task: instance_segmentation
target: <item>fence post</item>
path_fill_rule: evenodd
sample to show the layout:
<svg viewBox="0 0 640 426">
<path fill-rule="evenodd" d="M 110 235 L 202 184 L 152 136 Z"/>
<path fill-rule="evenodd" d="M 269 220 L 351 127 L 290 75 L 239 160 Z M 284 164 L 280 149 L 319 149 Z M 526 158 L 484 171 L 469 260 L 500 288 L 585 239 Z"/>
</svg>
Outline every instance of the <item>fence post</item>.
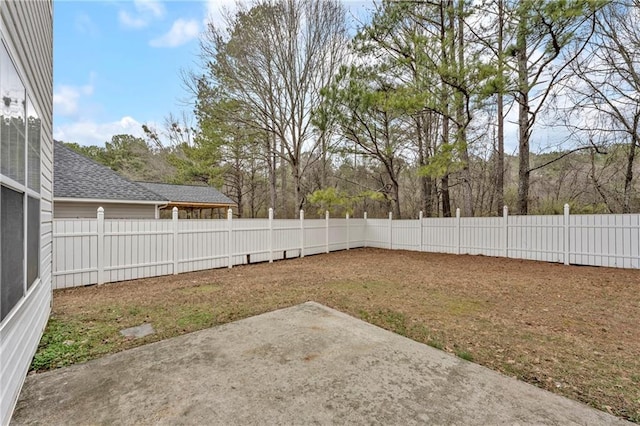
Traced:
<svg viewBox="0 0 640 426">
<path fill-rule="evenodd" d="M 299 214 L 300 218 L 300 257 L 303 258 L 304 256 L 305 239 L 304 236 L 305 231 L 304 230 L 304 210 L 301 209 Z"/>
<path fill-rule="evenodd" d="M 422 251 L 423 245 L 423 211 L 420 211 L 419 214 L 418 224 L 419 228 L 419 243 L 418 247 L 420 252 Z"/>
<path fill-rule="evenodd" d="M 461 229 L 460 222 L 461 224 L 460 215 L 460 208 L 457 208 L 456 211 L 456 254 L 460 255 L 461 251 L 460 243 L 461 237 Z"/>
<path fill-rule="evenodd" d="M 364 212 L 363 219 L 364 217 L 364 244 L 363 244 L 366 249 L 367 246 L 368 237 L 367 218 L 367 212 Z"/>
<path fill-rule="evenodd" d="M 325 213 L 325 224 L 326 222 L 325 231 L 325 245 L 326 245 L 325 249 L 326 253 L 329 253 L 329 221 L 330 215 L 328 210 L 326 210 Z"/>
<path fill-rule="evenodd" d="M 269 263 L 273 263 L 273 217 L 274 215 L 273 208 L 269 208 L 268 218 L 269 234 Z"/>
<path fill-rule="evenodd" d="M 505 206 L 503 206 L 503 255 L 504 257 L 508 257 L 508 208 L 505 204 Z"/>
<path fill-rule="evenodd" d="M 178 208 L 174 207 L 172 210 L 172 215 L 173 237 L 173 274 L 176 275 L 178 274 L 179 259 L 178 250 Z"/>
<path fill-rule="evenodd" d="M 570 238 L 569 235 L 570 213 L 570 208 L 569 204 L 565 204 L 564 207 L 564 264 L 569 266 L 569 242 Z"/>
<path fill-rule="evenodd" d="M 393 249 L 392 238 L 392 232 L 393 234 L 392 225 L 392 220 L 393 216 L 392 212 L 389 212 L 389 249 L 391 250 Z"/>
<path fill-rule="evenodd" d="M 346 216 L 346 228 L 347 244 L 346 249 L 349 250 L 350 248 L 350 238 L 349 219 L 349 214 L 347 211 Z"/>
<path fill-rule="evenodd" d="M 99 285 L 104 283 L 104 208 L 100 206 L 97 210 L 97 271 L 98 269 L 97 284 Z"/>
<path fill-rule="evenodd" d="M 227 212 L 228 232 L 228 268 L 232 268 L 233 264 L 233 250 L 232 245 L 233 237 L 232 239 L 233 225 L 233 219 L 232 221 L 233 215 L 232 210 L 230 207 Z"/>
</svg>

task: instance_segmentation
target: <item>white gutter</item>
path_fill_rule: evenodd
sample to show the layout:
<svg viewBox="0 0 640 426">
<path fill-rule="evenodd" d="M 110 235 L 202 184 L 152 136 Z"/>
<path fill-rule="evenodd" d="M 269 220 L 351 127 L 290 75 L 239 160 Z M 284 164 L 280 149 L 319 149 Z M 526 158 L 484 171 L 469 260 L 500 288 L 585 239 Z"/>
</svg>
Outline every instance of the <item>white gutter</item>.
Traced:
<svg viewBox="0 0 640 426">
<path fill-rule="evenodd" d="M 155 207 L 155 219 L 159 219 L 159 213 L 160 209 L 167 207 L 170 204 L 168 203 L 167 203 L 163 205 L 156 204 Z"/>
<path fill-rule="evenodd" d="M 73 202 L 90 203 L 119 204 L 137 204 L 152 205 L 156 206 L 160 205 L 164 203 L 166 206 L 167 200 L 157 200 L 153 201 L 139 200 L 123 200 L 101 199 L 75 198 L 64 198 L 54 197 L 53 200 L 55 202 Z"/>
</svg>

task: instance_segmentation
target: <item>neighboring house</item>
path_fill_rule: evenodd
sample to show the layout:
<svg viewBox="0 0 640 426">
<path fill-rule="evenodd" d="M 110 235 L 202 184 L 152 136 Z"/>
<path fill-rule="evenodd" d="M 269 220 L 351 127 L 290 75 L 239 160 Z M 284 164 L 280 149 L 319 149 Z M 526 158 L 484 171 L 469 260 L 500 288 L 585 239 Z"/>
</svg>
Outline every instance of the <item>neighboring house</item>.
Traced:
<svg viewBox="0 0 640 426">
<path fill-rule="evenodd" d="M 208 186 L 186 185 L 179 185 L 159 183 L 139 182 L 137 183 L 158 194 L 169 201 L 166 206 L 162 206 L 162 210 L 170 210 L 176 207 L 180 210 L 185 210 L 192 217 L 194 211 L 198 211 L 198 217 L 202 217 L 202 211 L 210 209 L 211 217 L 213 217 L 213 210 L 220 210 L 221 216 L 226 218 L 226 210 L 236 206 L 236 203 L 213 187 Z"/>
<path fill-rule="evenodd" d="M 51 304 L 52 242 L 53 145 L 52 132 L 53 86 L 52 74 L 53 5 L 50 1 L 0 1 L 0 258 L 0 425 L 8 424 L 30 364 L 48 319 Z"/>
<path fill-rule="evenodd" d="M 167 199 L 134 182 L 128 180 L 109 168 L 94 161 L 72 150 L 57 140 L 54 144 L 54 218 L 95 218 L 99 207 L 104 207 L 105 218 L 110 219 L 120 218 L 151 219 L 158 217 L 159 207 L 167 204 Z"/>
<path fill-rule="evenodd" d="M 235 206 L 234 202 L 214 188 L 206 186 L 180 185 L 140 182 L 132 182 L 106 166 L 100 164 L 66 146 L 62 142 L 54 141 L 54 218 L 96 218 L 98 207 L 103 207 L 106 219 L 124 218 L 135 219 L 151 219 L 160 217 L 160 210 L 169 210 L 175 207 L 192 213 L 195 209 L 226 209 Z"/>
</svg>

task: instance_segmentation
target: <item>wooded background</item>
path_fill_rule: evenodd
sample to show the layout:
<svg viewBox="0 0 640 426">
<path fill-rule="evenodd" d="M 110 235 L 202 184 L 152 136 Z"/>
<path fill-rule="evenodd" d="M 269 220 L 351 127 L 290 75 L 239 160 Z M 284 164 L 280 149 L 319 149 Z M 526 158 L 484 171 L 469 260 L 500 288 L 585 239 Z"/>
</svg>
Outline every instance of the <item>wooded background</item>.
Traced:
<svg viewBox="0 0 640 426">
<path fill-rule="evenodd" d="M 472 2 L 463 0 L 383 2 L 376 5 L 365 22 L 354 22 L 338 0 L 272 0 L 241 4 L 219 25 L 210 24 L 200 40 L 200 66 L 179 75 L 193 101 L 193 113 L 168 114 L 164 128 L 143 127 L 145 138 L 117 134 L 104 147 L 68 145 L 134 180 L 180 183 L 199 183 L 217 186 L 238 203 L 238 217 L 265 217 L 269 207 L 274 207 L 277 217 L 296 217 L 303 208 L 311 218 L 329 209 L 333 215 L 384 216 L 391 210 L 396 218 L 447 216 L 460 207 L 463 216 L 501 216 L 503 204 L 518 214 L 558 214 L 567 202 L 574 213 L 627 213 L 640 211 L 635 155 L 640 144 L 640 5 L 640 0 L 488 0 Z"/>
</svg>

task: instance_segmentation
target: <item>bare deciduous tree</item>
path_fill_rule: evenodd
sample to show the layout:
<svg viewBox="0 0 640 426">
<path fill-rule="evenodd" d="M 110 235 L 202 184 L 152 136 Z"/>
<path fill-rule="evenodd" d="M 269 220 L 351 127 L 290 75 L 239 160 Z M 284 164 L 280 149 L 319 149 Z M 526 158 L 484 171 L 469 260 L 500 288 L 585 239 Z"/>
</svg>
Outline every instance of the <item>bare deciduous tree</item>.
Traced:
<svg viewBox="0 0 640 426">
<path fill-rule="evenodd" d="M 322 146 L 322 138 L 315 138 L 311 119 L 312 108 L 319 103 L 320 89 L 328 84 L 340 65 L 345 51 L 347 36 L 345 21 L 345 11 L 341 3 L 335 0 L 274 0 L 254 3 L 248 7 L 240 5 L 238 12 L 226 18 L 226 29 L 218 28 L 212 23 L 204 34 L 201 44 L 203 59 L 207 60 L 208 76 L 212 85 L 225 91 L 227 97 L 236 101 L 252 112 L 254 119 L 252 125 L 266 130 L 270 138 L 267 144 L 270 158 L 277 155 L 289 165 L 293 181 L 294 214 L 302 207 L 304 199 L 301 186 L 302 177 L 309 164 L 307 159 L 318 159 L 313 155 L 303 155 L 304 151 L 312 153 Z M 275 165 L 272 161 L 271 187 L 275 191 Z M 272 204 L 276 200 L 272 194 Z"/>
<path fill-rule="evenodd" d="M 613 1 L 606 6 L 598 16 L 595 34 L 579 60 L 571 65 L 575 77 L 570 87 L 573 93 L 572 99 L 575 103 L 573 110 L 574 127 L 581 128 L 599 138 L 601 143 L 614 144 L 624 143 L 628 146 L 626 160 L 622 198 L 622 213 L 631 213 L 631 200 L 634 164 L 637 150 L 640 146 L 640 29 L 637 24 L 640 19 L 640 0 Z M 584 117 L 589 117 L 585 123 Z"/>
</svg>

